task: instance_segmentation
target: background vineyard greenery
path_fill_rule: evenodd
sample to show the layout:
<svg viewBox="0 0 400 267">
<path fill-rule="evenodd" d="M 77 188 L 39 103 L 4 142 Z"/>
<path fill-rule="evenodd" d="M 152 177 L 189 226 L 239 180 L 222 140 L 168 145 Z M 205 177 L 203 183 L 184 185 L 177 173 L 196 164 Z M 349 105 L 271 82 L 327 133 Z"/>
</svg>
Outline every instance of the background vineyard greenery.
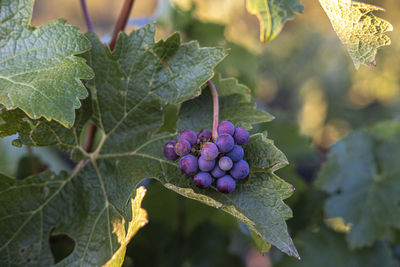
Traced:
<svg viewBox="0 0 400 267">
<path fill-rule="evenodd" d="M 128 247 L 125 266 L 176 266 L 184 264 L 191 266 L 242 266 L 247 262 L 250 266 L 256 261 L 266 264 L 271 261 L 278 266 L 320 266 L 327 263 L 326 257 L 332 257 L 333 266 L 366 266 L 398 266 L 400 236 L 398 222 L 398 198 L 388 199 L 394 206 L 389 213 L 392 218 L 377 220 L 369 232 L 385 227 L 371 240 L 360 242 L 353 251 L 354 243 L 350 242 L 352 218 L 340 211 L 330 213 L 326 206 L 336 200 L 339 192 L 326 188 L 321 181 L 333 179 L 334 174 L 329 174 L 329 165 L 336 164 L 332 155 L 320 174 L 316 187 L 314 181 L 331 145 L 339 141 L 333 153 L 341 153 L 339 148 L 353 143 L 348 141 L 353 135 L 361 134 L 371 136 L 373 151 L 379 153 L 371 160 L 378 165 L 378 176 L 390 175 L 394 177 L 393 196 L 400 195 L 399 183 L 395 182 L 400 173 L 391 163 L 397 159 L 396 151 L 379 148 L 379 143 L 389 143 L 394 148 L 400 148 L 396 141 L 397 131 L 396 123 L 390 123 L 390 132 L 371 126 L 382 120 L 399 120 L 400 116 L 400 47 L 398 34 L 390 34 L 392 45 L 379 51 L 376 68 L 361 67 L 356 73 L 352 62 L 334 32 L 325 14 L 315 1 L 303 0 L 305 11 L 292 22 L 288 23 L 277 39 L 263 46 L 258 41 L 258 21 L 244 10 L 244 1 L 223 1 L 224 9 L 208 7 L 209 1 L 196 1 L 197 7 L 193 8 L 184 1 L 176 1 L 177 7 L 173 8 L 150 1 L 137 1 L 131 17 L 156 15 L 159 38 L 167 36 L 175 29 L 179 30 L 185 40 L 198 40 L 202 46 L 220 45 L 231 49 L 230 56 L 217 68 L 222 75 L 238 77 L 239 81 L 249 86 L 260 107 L 264 107 L 277 118 L 272 122 L 255 126 L 253 132 L 268 131 L 268 135 L 287 156 L 291 166 L 278 170 L 278 174 L 296 187 L 296 193 L 286 201 L 293 210 L 294 218 L 288 221 L 289 230 L 302 257 L 302 262 L 292 259 L 273 249 L 267 257 L 253 256 L 254 244 L 247 229 L 227 215 L 188 199 L 184 199 L 154 182 L 148 182 L 149 190 L 142 207 L 148 211 L 150 224 L 140 231 Z M 64 0 L 62 5 L 53 1 L 37 0 L 33 19 L 33 23 L 38 25 L 59 17 L 66 17 L 69 23 L 85 29 L 78 3 Z M 97 31 L 101 34 L 110 33 L 122 1 L 115 1 L 116 8 L 107 10 L 105 1 L 88 1 Z M 17 174 L 18 165 L 10 166 L 10 162 L 17 162 L 25 154 L 26 148 L 16 149 L 10 145 L 10 139 L 3 139 L 1 145 L 1 171 L 10 174 Z M 34 153 L 54 171 L 72 168 L 65 161 L 65 156 L 35 148 Z M 387 12 L 378 14 L 387 19 L 398 29 L 400 4 L 395 0 L 367 1 L 385 7 Z M 356 165 L 349 159 L 349 165 L 354 167 L 354 175 L 358 177 L 367 170 L 365 164 Z M 68 255 L 68 243 L 62 242 L 61 247 L 55 253 L 63 254 L 64 249 Z M 170 205 L 161 205 L 160 198 L 164 200 Z M 327 218 L 343 216 L 344 220 Z M 357 194 L 359 187 L 351 188 Z M 350 133 L 349 138 L 338 141 Z"/>
</svg>

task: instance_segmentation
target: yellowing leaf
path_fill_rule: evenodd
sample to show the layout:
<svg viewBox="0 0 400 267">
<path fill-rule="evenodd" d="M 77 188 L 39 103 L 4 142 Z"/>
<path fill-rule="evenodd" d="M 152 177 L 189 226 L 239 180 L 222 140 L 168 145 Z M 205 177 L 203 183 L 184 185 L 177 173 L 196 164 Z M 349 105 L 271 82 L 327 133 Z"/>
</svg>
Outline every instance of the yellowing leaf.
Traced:
<svg viewBox="0 0 400 267">
<path fill-rule="evenodd" d="M 247 0 L 247 8 L 248 12 L 257 16 L 260 22 L 260 38 L 261 42 L 267 42 L 273 40 L 281 31 L 286 21 L 293 18 L 295 12 L 303 12 L 303 6 L 299 2 L 299 0 Z"/>
<path fill-rule="evenodd" d="M 377 49 L 382 46 L 390 45 L 391 41 L 389 37 L 384 33 L 393 30 L 393 26 L 387 21 L 377 17 L 371 13 L 374 11 L 385 11 L 382 8 L 364 3 L 347 0 L 319 0 L 319 1 L 329 18 L 335 31 L 343 43 L 347 48 L 356 68 L 358 69 L 361 63 L 370 66 L 375 66 L 376 64 L 375 58 L 377 53 Z"/>
<path fill-rule="evenodd" d="M 113 222 L 113 227 L 112 232 L 117 235 L 118 243 L 120 243 L 120 247 L 114 254 L 112 257 L 104 266 L 122 266 L 123 261 L 125 256 L 126 248 L 130 241 L 140 228 L 142 228 L 148 222 L 147 215 L 147 211 L 140 207 L 147 190 L 142 186 L 136 189 L 136 195 L 134 199 L 132 198 L 131 200 L 132 218 L 127 227 L 127 233 L 125 230 L 125 221 L 122 217 L 122 220 L 117 220 Z"/>
</svg>

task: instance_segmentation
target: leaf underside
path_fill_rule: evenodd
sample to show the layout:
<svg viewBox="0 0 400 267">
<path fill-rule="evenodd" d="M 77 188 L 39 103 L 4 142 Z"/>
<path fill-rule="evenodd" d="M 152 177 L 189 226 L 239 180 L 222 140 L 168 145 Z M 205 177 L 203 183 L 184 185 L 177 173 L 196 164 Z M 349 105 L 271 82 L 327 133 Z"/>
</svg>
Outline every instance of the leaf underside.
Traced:
<svg viewBox="0 0 400 267">
<path fill-rule="evenodd" d="M 378 48 L 385 46 L 390 45 L 391 41 L 389 37 L 385 33 L 393 30 L 393 26 L 386 20 L 377 17 L 371 12 L 376 11 L 383 11 L 385 10 L 377 6 L 350 0 L 318 0 L 328 16 L 335 31 L 340 39 L 346 47 L 355 66 L 358 69 L 361 63 L 368 66 L 376 66 L 376 60 L 375 60 Z"/>
<path fill-rule="evenodd" d="M 328 160 L 323 166 L 316 182 L 319 187 L 330 194 L 325 204 L 325 212 L 328 218 L 342 217 L 346 224 L 352 225 L 347 235 L 347 240 L 351 248 L 358 248 L 371 245 L 377 240 L 383 238 L 391 229 L 400 229 L 400 168 L 398 160 L 400 156 L 400 122 L 386 122 L 377 125 L 372 130 L 355 132 L 333 146 L 329 155 Z"/>
<path fill-rule="evenodd" d="M 282 30 L 284 25 L 287 20 L 293 19 L 295 13 L 302 12 L 304 8 L 301 4 L 299 0 L 247 0 L 247 8 L 248 12 L 257 16 L 260 23 L 260 38 L 261 42 L 268 42 L 273 40 Z"/>
<path fill-rule="evenodd" d="M 81 106 L 80 99 L 87 98 L 88 92 L 80 80 L 93 78 L 93 72 L 83 58 L 75 56 L 90 50 L 90 43 L 76 28 L 65 24 L 64 20 L 58 19 L 36 28 L 29 25 L 33 8 L 33 0 L 1 0 L 0 23 L 0 103 L 10 110 L 18 108 L 24 111 L 30 118 L 37 119 L 42 117 L 48 120 L 54 120 L 66 127 L 73 126 L 75 118 L 75 110 Z"/>
<path fill-rule="evenodd" d="M 212 119 L 212 101 L 208 88 L 201 89 L 214 74 L 213 69 L 226 55 L 226 50 L 217 48 L 200 48 L 197 42 L 181 43 L 179 34 L 173 34 L 166 40 L 154 42 L 155 25 L 148 25 L 129 34 L 121 33 L 113 53 L 93 34 L 87 34 L 93 48 L 84 56 L 96 75 L 87 85 L 91 92 L 91 99 L 83 103 L 82 112 L 78 109 L 78 119 L 72 129 L 56 128 L 47 121 L 32 122 L 28 119 L 30 131 L 21 126 L 12 131 L 20 133 L 19 141 L 40 145 L 58 145 L 70 150 L 83 151 L 76 138 L 87 120 L 92 119 L 103 133 L 99 146 L 89 157 L 82 152 L 83 159 L 72 174 L 44 174 L 16 182 L 12 187 L 19 191 L 27 188 L 26 183 L 39 183 L 36 194 L 25 192 L 25 196 L 30 199 L 30 207 L 9 200 L 16 200 L 22 193 L 12 190 L 0 191 L 1 214 L 0 219 L 0 229 L 6 221 L 4 217 L 13 216 L 13 229 L 9 230 L 10 235 L 0 235 L 0 253 L 11 257 L 0 258 L 0 264 L 8 264 L 11 259 L 19 263 L 25 263 L 18 252 L 22 245 L 45 244 L 47 238 L 39 239 L 37 233 L 29 235 L 29 231 L 41 224 L 39 213 L 50 222 L 42 235 L 47 237 L 52 226 L 58 232 L 67 233 L 76 241 L 76 247 L 72 254 L 60 262 L 59 265 L 75 264 L 92 265 L 104 265 L 123 245 L 113 231 L 113 220 L 124 218 L 126 230 L 132 220 L 130 204 L 137 185 L 145 178 L 154 178 L 166 187 L 182 195 L 227 212 L 247 224 L 250 229 L 267 247 L 269 242 L 291 256 L 299 256 L 288 233 L 285 220 L 292 216 L 291 209 L 282 202 L 293 193 L 293 187 L 272 173 L 277 169 L 287 164 L 286 158 L 263 133 L 253 135 L 245 149 L 249 151 L 245 157 L 254 168 L 251 180 L 239 183 L 235 192 L 231 194 L 221 194 L 213 187 L 206 190 L 198 189 L 189 178 L 181 173 L 176 162 L 166 160 L 162 152 L 164 143 L 175 138 L 177 131 L 187 127 L 192 129 L 211 128 Z M 216 76 L 212 79 L 219 89 L 221 119 L 232 120 L 235 124 L 250 129 L 253 124 L 270 121 L 273 116 L 258 109 L 252 101 L 249 89 L 231 78 L 226 79 Z M 162 131 L 164 123 L 171 123 L 164 113 L 164 108 L 175 106 L 180 118 L 166 132 Z M 45 250 L 33 250 L 30 260 L 45 264 L 52 263 L 51 255 Z M 32 217 L 18 217 L 19 211 L 15 207 L 29 211 Z M 28 118 L 20 118 L 21 123 Z M 65 216 L 66 220 L 57 221 Z"/>
</svg>

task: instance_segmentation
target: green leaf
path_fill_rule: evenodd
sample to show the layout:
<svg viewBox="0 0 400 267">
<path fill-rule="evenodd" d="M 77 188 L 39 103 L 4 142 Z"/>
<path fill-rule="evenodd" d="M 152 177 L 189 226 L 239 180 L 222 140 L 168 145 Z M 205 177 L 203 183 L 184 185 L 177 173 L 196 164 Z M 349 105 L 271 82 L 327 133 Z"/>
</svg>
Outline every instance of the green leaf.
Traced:
<svg viewBox="0 0 400 267">
<path fill-rule="evenodd" d="M 7 111 L 4 107 L 0 109 L 0 137 L 9 136 L 18 134 L 18 138 L 12 141 L 15 146 L 25 145 L 34 146 L 53 146 L 57 145 L 62 151 L 68 150 L 81 149 L 79 139 L 84 127 L 92 115 L 91 99 L 86 99 L 82 101 L 82 106 L 76 113 L 74 126 L 68 129 L 58 123 L 53 121 L 49 122 L 44 119 L 33 120 L 26 116 L 26 114 L 19 109 Z"/>
<path fill-rule="evenodd" d="M 335 31 L 340 39 L 346 47 L 352 60 L 357 70 L 361 64 L 369 66 L 376 66 L 376 59 L 377 49 L 383 46 L 390 45 L 391 42 L 389 37 L 384 33 L 393 30 L 393 26 L 387 21 L 377 17 L 371 12 L 376 11 L 383 11 L 385 10 L 377 6 L 350 0 L 337 0 L 333 1 L 329 0 L 319 0 L 319 1 L 329 18 Z"/>
<path fill-rule="evenodd" d="M 240 184 L 234 194 L 225 195 L 218 192 L 214 188 L 206 190 L 197 189 L 189 178 L 181 174 L 176 162 L 167 161 L 162 152 L 163 145 L 169 140 L 175 137 L 175 133 L 171 134 L 156 134 L 163 123 L 161 109 L 167 104 L 187 100 L 178 96 L 183 95 L 197 94 L 199 89 L 209 78 L 208 70 L 217 64 L 224 55 L 223 50 L 212 48 L 198 48 L 197 43 L 182 44 L 176 52 L 161 59 L 154 56 L 154 26 L 147 26 L 127 36 L 123 33 L 119 39 L 116 50 L 112 53 L 91 35 L 92 49 L 88 60 L 95 71 L 97 77 L 90 82 L 97 110 L 96 116 L 98 126 L 106 131 L 103 140 L 95 153 L 99 153 L 98 163 L 105 176 L 135 177 L 138 183 L 145 178 L 153 178 L 159 180 L 164 186 L 185 196 L 225 211 L 245 222 L 249 227 L 266 241 L 271 243 L 290 255 L 298 256 L 286 228 L 285 219 L 291 217 L 291 211 L 282 201 L 293 193 L 292 187 L 272 173 L 274 167 L 267 165 L 275 160 L 266 161 L 261 166 L 264 172 L 254 174 L 250 184 Z M 269 121 L 272 117 L 267 113 L 256 109 L 254 103 L 250 102 L 249 90 L 231 79 L 221 79 L 217 77 L 213 79 L 221 96 L 220 101 L 220 117 L 250 128 L 251 124 Z M 189 128 L 195 130 L 210 128 L 212 121 L 212 101 L 208 88 L 201 96 L 183 103 L 179 113 L 178 129 Z M 175 100 L 168 103 L 162 103 L 158 91 L 163 88 L 154 83 L 159 75 L 168 67 L 172 70 L 171 78 L 188 75 L 195 85 L 179 83 L 170 88 L 169 95 L 175 95 Z M 258 153 L 270 149 L 269 155 L 276 155 L 282 152 L 275 152 L 276 147 L 266 140 L 260 140 Z M 186 71 L 197 62 L 201 62 L 201 66 L 194 72 Z M 140 71 L 125 72 L 138 66 Z M 139 59 L 149 62 L 144 68 Z M 128 104 L 116 106 L 111 101 Z M 124 191 L 129 188 L 121 185 L 119 190 Z M 169 86 L 172 82 L 165 80 L 165 86 Z M 181 57 L 178 53 L 184 53 L 186 57 Z M 203 71 L 204 66 L 208 66 L 207 71 Z M 173 74 L 181 70 L 183 74 Z M 115 167 L 119 171 L 115 175 Z M 260 214 L 259 209 L 265 211 Z M 199 54 L 205 55 L 197 58 Z"/>
<path fill-rule="evenodd" d="M 66 127 L 73 126 L 75 118 L 75 110 L 81 106 L 79 99 L 85 99 L 88 94 L 80 79 L 89 79 L 93 77 L 93 71 L 85 64 L 85 60 L 75 56 L 89 50 L 90 44 L 86 38 L 78 32 L 77 28 L 65 24 L 65 20 L 54 20 L 38 28 L 33 27 L 29 25 L 32 14 L 33 0 L 2 0 L 0 21 L 1 25 L 0 32 L 0 101 L 7 109 L 21 108 L 30 118 L 36 119 L 43 117 L 48 120 L 54 119 Z"/>
<path fill-rule="evenodd" d="M 69 176 L 66 172 L 56 175 L 50 172 L 46 172 L 38 176 L 19 181 L 0 175 L 0 224 L 2 231 L 0 238 L 0 262 L 2 266 L 23 266 L 29 263 L 41 266 L 49 266 L 54 262 L 49 245 L 49 235 L 66 234 L 75 241 L 75 248 L 70 257 L 63 262 L 64 265 L 71 264 L 99 265 L 100 262 L 105 263 L 109 259 L 118 260 L 127 243 L 137 230 L 147 222 L 146 213 L 140 206 L 145 190 L 139 188 L 135 199 L 128 197 L 124 200 L 130 204 L 116 207 L 110 198 L 110 194 L 118 194 L 118 192 L 105 191 L 101 176 L 97 176 L 96 168 L 92 165 L 85 165 L 82 161 Z"/>
<path fill-rule="evenodd" d="M 116 217 L 120 223 L 125 218 L 125 229 L 129 229 L 127 223 L 131 221 L 129 201 L 137 185 L 145 178 L 154 178 L 166 187 L 182 195 L 227 212 L 247 224 L 251 231 L 263 240 L 276 246 L 286 253 L 297 257 L 298 254 L 288 233 L 285 222 L 293 213 L 282 201 L 294 192 L 291 186 L 273 174 L 273 170 L 287 162 L 285 156 L 262 134 L 253 135 L 249 144 L 259 143 L 251 148 L 255 155 L 262 154 L 273 158 L 266 161 L 248 154 L 247 160 L 257 162 L 257 167 L 250 180 L 239 183 L 235 192 L 227 195 L 218 192 L 214 187 L 204 190 L 195 187 L 192 181 L 182 174 L 176 162 L 166 160 L 163 154 L 163 145 L 169 140 L 176 137 L 176 133 L 159 132 L 165 122 L 163 109 L 175 105 L 180 108 L 177 126 L 168 125 L 167 130 L 189 126 L 196 130 L 209 125 L 212 119 L 212 110 L 209 90 L 205 89 L 200 97 L 194 98 L 200 94 L 202 86 L 213 76 L 213 69 L 226 55 L 226 50 L 217 48 L 200 48 L 197 42 L 180 43 L 178 34 L 174 34 L 165 41 L 154 42 L 155 25 L 149 25 L 132 32 L 129 36 L 121 32 L 113 53 L 92 34 L 87 34 L 92 43 L 92 50 L 85 56 L 97 75 L 88 85 L 92 93 L 93 119 L 103 134 L 99 146 L 85 160 L 81 161 L 71 175 L 61 174 L 57 176 L 47 173 L 29 178 L 22 182 L 40 184 L 33 192 L 27 193 L 10 190 L 0 195 L 1 208 L 7 202 L 7 212 L 12 206 L 16 213 L 26 210 L 39 212 L 28 214 L 29 220 L 21 214 L 21 219 L 10 224 L 5 214 L 0 214 L 0 228 L 8 230 L 0 235 L 0 255 L 10 253 L 10 258 L 0 258 L 0 264 L 6 265 L 12 260 L 23 262 L 19 251 L 22 247 L 40 243 L 38 239 L 46 240 L 51 230 L 55 227 L 52 234 L 66 233 L 74 239 L 77 246 L 70 255 L 58 264 L 65 265 L 78 262 L 83 264 L 104 265 L 125 242 L 117 242 L 117 235 L 111 230 Z M 269 121 L 271 117 L 268 113 L 257 110 L 249 95 L 249 90 L 232 79 L 221 79 L 217 77 L 213 79 L 221 89 L 221 119 L 229 119 L 250 129 L 251 124 Z M 53 262 L 48 247 L 39 250 L 34 245 L 29 254 L 30 260 L 46 265 Z M 48 222 L 41 235 L 32 229 L 40 229 L 41 221 L 40 213 Z M 29 189 L 27 185 L 18 183 L 9 188 Z"/>
<path fill-rule="evenodd" d="M 49 235 L 68 234 L 75 242 L 75 248 L 71 255 L 61 261 L 61 265 L 74 264 L 99 265 L 120 263 L 124 253 L 120 248 L 125 246 L 130 238 L 129 225 L 133 215 L 130 207 L 131 195 L 142 176 L 136 178 L 134 172 L 121 178 L 119 168 L 97 164 L 109 164 L 111 160 L 103 161 L 99 159 L 98 150 L 92 157 L 80 162 L 71 175 L 64 173 L 57 175 L 48 172 L 19 181 L 1 177 L 0 183 L 3 187 L 0 191 L 0 227 L 5 230 L 0 236 L 0 265 L 23 265 L 30 261 L 45 266 L 54 263 L 48 244 Z M 97 71 L 106 70 L 114 74 L 97 75 L 96 81 L 103 86 L 108 84 L 103 82 L 108 79 L 111 85 L 122 78 L 114 73 L 124 71 L 127 92 L 122 99 L 127 101 L 107 102 L 107 98 L 114 97 L 123 87 L 100 87 L 100 91 L 94 90 L 95 119 L 111 128 L 100 128 L 104 130 L 115 128 L 112 132 L 119 134 L 127 118 L 134 118 L 134 122 L 143 123 L 151 122 L 148 127 L 130 129 L 137 131 L 137 136 L 152 136 L 161 124 L 161 117 L 151 115 L 160 113 L 162 107 L 160 103 L 165 102 L 176 103 L 199 93 L 201 85 L 213 75 L 212 68 L 227 54 L 221 49 L 200 49 L 196 43 L 181 45 L 177 42 L 177 34 L 164 42 L 154 43 L 154 26 L 149 26 L 132 33 L 129 37 L 122 33 L 114 55 L 99 40 L 94 39 L 97 50 L 107 53 L 111 58 L 103 57 L 100 53 L 94 58 L 99 60 Z M 67 148 L 80 147 L 75 134 L 87 120 L 86 108 L 92 105 L 86 105 L 79 111 L 84 119 L 76 121 L 71 130 L 63 128 L 53 128 L 51 122 L 37 121 L 28 121 L 35 134 L 28 136 L 32 142 L 38 140 L 49 145 L 65 143 Z M 117 112 L 132 107 L 132 113 L 123 115 L 120 122 L 111 120 L 110 110 Z M 124 141 L 135 145 L 142 144 L 145 140 L 135 140 L 128 137 Z M 108 64 L 113 62 L 115 58 L 120 58 L 122 62 L 115 63 L 115 68 L 110 68 Z M 48 137 L 49 128 L 58 131 Z M 20 121 L 26 119 L 20 114 L 15 114 Z M 104 138 L 104 148 L 111 144 Z M 123 54 L 117 57 L 116 53 L 129 53 L 130 57 Z M 3 116 L 13 115 L 6 110 Z M 147 90 L 147 98 L 142 95 Z M 122 236 L 123 228 L 127 234 Z M 132 104 L 138 106 L 133 109 Z"/>
<path fill-rule="evenodd" d="M 347 266 L 356 267 L 362 267 L 366 266 L 377 267 L 381 266 L 390 267 L 395 267 L 399 266 L 397 261 L 393 256 L 389 244 L 382 242 L 378 242 L 372 247 L 359 250 L 349 250 L 342 234 L 337 233 L 324 227 L 322 227 L 314 231 L 303 231 L 294 239 L 302 257 L 300 261 L 287 257 L 286 257 L 275 266 L 290 267 L 318 267 L 322 266 L 329 267 Z"/>
<path fill-rule="evenodd" d="M 325 203 L 325 213 L 328 218 L 342 217 L 346 225 L 350 224 L 351 228 L 347 235 L 347 240 L 351 248 L 357 248 L 373 244 L 376 240 L 382 238 L 393 228 L 400 229 L 400 179 L 400 167 L 398 163 L 400 156 L 400 122 L 386 122 L 380 124 L 368 131 L 363 130 L 352 133 L 347 137 L 333 146 L 327 161 L 320 172 L 316 184 L 331 195 Z"/>
<path fill-rule="evenodd" d="M 301 4 L 299 0 L 247 0 L 247 8 L 248 12 L 257 16 L 260 23 L 260 38 L 261 42 L 268 42 L 273 40 L 281 32 L 286 21 L 293 18 L 296 12 L 302 12 L 304 8 Z"/>
</svg>

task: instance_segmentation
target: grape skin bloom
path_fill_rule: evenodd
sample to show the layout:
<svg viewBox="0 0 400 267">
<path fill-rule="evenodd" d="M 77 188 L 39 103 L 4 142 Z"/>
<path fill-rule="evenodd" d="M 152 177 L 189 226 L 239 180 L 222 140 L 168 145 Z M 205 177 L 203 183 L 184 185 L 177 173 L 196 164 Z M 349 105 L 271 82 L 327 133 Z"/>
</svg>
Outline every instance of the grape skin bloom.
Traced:
<svg viewBox="0 0 400 267">
<path fill-rule="evenodd" d="M 210 130 L 206 129 L 201 129 L 203 130 L 200 130 L 197 136 L 197 142 L 199 143 L 208 141 L 212 139 L 212 134 Z"/>
<path fill-rule="evenodd" d="M 234 145 L 234 140 L 232 136 L 228 134 L 221 134 L 216 138 L 215 143 L 217 146 L 220 152 L 224 153 L 229 152 L 233 149 Z"/>
<path fill-rule="evenodd" d="M 180 168 L 182 172 L 190 176 L 194 175 L 197 172 L 198 166 L 197 158 L 195 156 L 191 155 L 187 155 L 183 157 L 182 157 L 179 162 L 179 168 Z"/>
<path fill-rule="evenodd" d="M 179 157 L 176 153 L 174 149 L 176 142 L 177 141 L 169 141 L 164 145 L 164 149 L 163 152 L 166 158 L 170 160 L 175 160 L 179 158 Z"/>
<path fill-rule="evenodd" d="M 248 131 L 242 128 L 236 128 L 234 135 L 234 139 L 238 145 L 243 145 L 247 144 L 248 141 L 250 136 Z"/>
<path fill-rule="evenodd" d="M 220 192 L 225 193 L 229 193 L 233 191 L 236 187 L 236 181 L 229 175 L 225 175 L 217 180 L 216 185 L 217 188 Z"/>
<path fill-rule="evenodd" d="M 187 129 L 183 130 L 178 136 L 177 141 L 171 140 L 164 144 L 164 154 L 167 159 L 171 160 L 175 160 L 179 159 L 179 167 L 182 173 L 192 178 L 194 185 L 200 188 L 209 188 L 215 180 L 216 189 L 222 193 L 230 193 L 234 191 L 237 185 L 239 179 L 243 179 L 247 177 L 250 171 L 249 165 L 244 159 L 244 149 L 241 147 L 248 142 L 250 137 L 248 131 L 242 128 L 235 128 L 231 122 L 227 121 L 223 121 L 218 126 L 217 130 L 218 134 L 216 138 L 210 130 L 206 129 L 202 129 L 196 134 L 193 130 Z"/>
<path fill-rule="evenodd" d="M 207 172 L 200 172 L 196 174 L 193 179 L 195 185 L 200 188 L 207 188 L 211 185 L 213 180 L 212 179 L 211 175 Z"/>
<path fill-rule="evenodd" d="M 232 168 L 233 164 L 233 163 L 232 159 L 226 156 L 222 157 L 221 157 L 218 163 L 219 166 L 222 170 L 227 171 L 228 171 Z"/>
<path fill-rule="evenodd" d="M 226 171 L 222 170 L 218 165 L 217 163 L 215 167 L 211 172 L 211 175 L 216 178 L 219 178 L 225 175 L 226 173 Z"/>
<path fill-rule="evenodd" d="M 185 139 L 181 139 L 176 142 L 174 149 L 177 155 L 182 156 L 188 155 L 190 153 L 191 147 L 190 143 L 186 140 Z"/>
<path fill-rule="evenodd" d="M 197 141 L 197 137 L 196 133 L 192 130 L 188 129 L 184 129 L 178 136 L 178 140 L 183 140 L 181 139 L 187 140 L 190 144 L 191 146 L 195 145 Z"/>
<path fill-rule="evenodd" d="M 198 160 L 199 169 L 204 172 L 208 172 L 214 169 L 215 165 L 215 160 L 210 160 L 212 161 L 205 160 L 203 156 L 200 156 Z"/>
<path fill-rule="evenodd" d="M 249 167 L 248 163 L 244 160 L 237 161 L 239 162 L 234 163 L 232 168 L 230 171 L 230 175 L 234 178 L 238 179 L 242 179 L 246 178 L 249 174 Z"/>
<path fill-rule="evenodd" d="M 228 134 L 232 136 L 233 135 L 235 131 L 235 127 L 234 126 L 231 122 L 227 121 L 222 121 L 218 126 L 217 130 L 218 134 L 219 135 L 224 134 Z"/>
<path fill-rule="evenodd" d="M 237 162 L 243 159 L 244 153 L 244 151 L 242 147 L 238 145 L 234 145 L 233 149 L 225 156 L 227 156 L 231 158 L 233 162 Z"/>
<path fill-rule="evenodd" d="M 201 154 L 204 158 L 206 160 L 214 160 L 218 155 L 218 150 L 217 146 L 213 143 L 209 142 L 205 143 L 204 143 L 201 148 Z"/>
</svg>

